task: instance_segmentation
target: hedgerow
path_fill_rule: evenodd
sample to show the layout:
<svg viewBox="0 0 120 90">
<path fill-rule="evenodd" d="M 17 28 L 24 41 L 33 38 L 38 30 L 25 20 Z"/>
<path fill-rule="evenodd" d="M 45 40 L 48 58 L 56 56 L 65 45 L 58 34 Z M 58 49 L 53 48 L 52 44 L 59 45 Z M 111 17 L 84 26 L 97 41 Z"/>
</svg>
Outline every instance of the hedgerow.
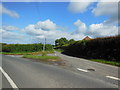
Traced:
<svg viewBox="0 0 120 90">
<path fill-rule="evenodd" d="M 7 45 L 2 45 L 2 51 L 5 52 L 31 52 L 42 51 L 43 49 L 43 44 L 5 44 Z M 46 44 L 45 46 L 45 50 L 49 51 L 53 49 L 53 46 L 49 44 Z"/>
<path fill-rule="evenodd" d="M 120 35 L 118 36 L 110 37 L 102 38 L 98 38 L 90 40 L 88 40 L 76 41 L 76 42 L 72 44 L 62 48 L 63 50 L 64 48 L 64 52 L 63 53 L 74 56 L 79 57 L 81 57 L 93 59 L 93 58 L 96 59 L 104 59 L 110 61 L 115 61 L 120 62 L 120 46 L 119 48 L 120 44 Z"/>
</svg>

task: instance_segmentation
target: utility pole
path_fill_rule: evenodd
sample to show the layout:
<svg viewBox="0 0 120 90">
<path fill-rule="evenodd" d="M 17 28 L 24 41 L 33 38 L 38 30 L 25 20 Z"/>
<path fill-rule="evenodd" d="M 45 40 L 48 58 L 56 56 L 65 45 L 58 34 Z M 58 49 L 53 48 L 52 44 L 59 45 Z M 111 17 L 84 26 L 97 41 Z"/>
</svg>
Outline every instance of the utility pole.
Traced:
<svg viewBox="0 0 120 90">
<path fill-rule="evenodd" d="M 45 51 L 46 39 L 45 37 L 43 47 L 43 51 Z"/>
</svg>

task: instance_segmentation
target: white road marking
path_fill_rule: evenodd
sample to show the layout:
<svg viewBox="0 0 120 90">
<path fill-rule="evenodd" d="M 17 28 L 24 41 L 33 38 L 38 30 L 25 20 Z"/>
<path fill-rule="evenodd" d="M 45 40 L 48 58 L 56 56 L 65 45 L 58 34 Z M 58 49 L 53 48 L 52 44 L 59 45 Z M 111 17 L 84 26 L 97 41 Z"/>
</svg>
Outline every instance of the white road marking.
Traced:
<svg viewBox="0 0 120 90">
<path fill-rule="evenodd" d="M 105 76 L 108 78 L 115 79 L 116 80 L 120 80 L 119 78 L 111 76 Z"/>
<path fill-rule="evenodd" d="M 0 65 L 0 70 L 4 75 L 12 87 L 13 88 L 17 89 L 18 90 L 18 87 L 17 86 L 7 73 L 3 70 L 1 66 Z"/>
<path fill-rule="evenodd" d="M 84 72 L 88 72 L 89 71 L 82 69 L 78 68 L 76 69 Z"/>
</svg>

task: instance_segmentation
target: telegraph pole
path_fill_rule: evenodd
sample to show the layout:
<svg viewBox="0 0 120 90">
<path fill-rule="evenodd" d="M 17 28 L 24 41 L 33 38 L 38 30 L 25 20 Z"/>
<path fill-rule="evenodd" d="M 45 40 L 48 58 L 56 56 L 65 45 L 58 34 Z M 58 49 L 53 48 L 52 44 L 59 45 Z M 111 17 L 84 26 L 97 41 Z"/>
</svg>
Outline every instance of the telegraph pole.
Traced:
<svg viewBox="0 0 120 90">
<path fill-rule="evenodd" d="M 46 39 L 45 37 L 43 47 L 43 51 L 45 51 Z"/>
</svg>

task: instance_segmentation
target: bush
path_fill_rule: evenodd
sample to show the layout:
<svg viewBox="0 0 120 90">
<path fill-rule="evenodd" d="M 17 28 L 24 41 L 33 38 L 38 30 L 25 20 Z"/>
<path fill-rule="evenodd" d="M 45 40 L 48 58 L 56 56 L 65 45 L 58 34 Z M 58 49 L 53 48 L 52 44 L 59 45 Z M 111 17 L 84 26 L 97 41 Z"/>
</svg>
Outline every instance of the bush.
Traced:
<svg viewBox="0 0 120 90">
<path fill-rule="evenodd" d="M 43 44 L 9 44 L 5 45 L 2 45 L 2 51 L 5 52 L 31 52 L 42 51 L 43 49 Z M 46 44 L 45 50 L 48 51 L 52 50 L 53 48 L 53 46 L 49 44 Z"/>
<path fill-rule="evenodd" d="M 64 53 L 70 55 L 78 57 L 92 58 L 95 59 L 104 59 L 110 61 L 115 61 L 120 62 L 120 57 L 119 52 L 120 54 L 120 47 L 119 49 L 120 43 L 120 34 L 119 36 L 111 37 L 102 38 L 98 38 L 90 40 L 86 40 L 78 41 L 70 45 L 65 47 L 64 49 Z"/>
<path fill-rule="evenodd" d="M 43 52 L 42 55 L 43 56 L 47 56 L 47 53 Z"/>
</svg>

